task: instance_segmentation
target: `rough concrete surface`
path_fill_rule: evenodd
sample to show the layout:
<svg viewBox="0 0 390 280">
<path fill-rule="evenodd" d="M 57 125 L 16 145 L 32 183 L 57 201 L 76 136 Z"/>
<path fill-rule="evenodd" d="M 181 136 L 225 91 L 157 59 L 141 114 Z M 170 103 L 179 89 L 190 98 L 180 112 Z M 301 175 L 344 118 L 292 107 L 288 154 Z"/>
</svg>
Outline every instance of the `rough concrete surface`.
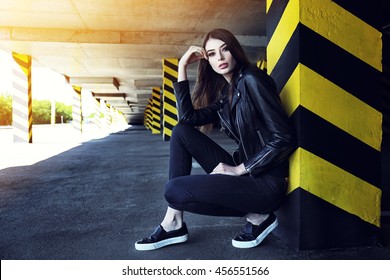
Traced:
<svg viewBox="0 0 390 280">
<path fill-rule="evenodd" d="M 390 259 L 390 244 L 380 244 L 369 247 L 298 252 L 290 249 L 279 239 L 271 234 L 259 247 L 251 249 L 237 249 L 231 246 L 231 239 L 239 233 L 245 221 L 239 218 L 210 217 L 186 213 L 185 218 L 191 235 L 187 243 L 164 248 L 155 251 L 139 252 L 134 249 L 135 241 L 150 234 L 160 222 L 165 213 L 166 205 L 163 195 L 164 185 L 167 179 L 169 148 L 169 143 L 162 141 L 161 135 L 153 135 L 142 127 L 131 127 L 125 130 L 80 143 L 67 150 L 70 144 L 65 141 L 56 145 L 44 144 L 29 144 L 28 148 L 21 149 L 17 144 L 4 146 L 0 152 L 4 155 L 13 154 L 15 160 L 19 157 L 27 157 L 31 154 L 50 153 L 48 150 L 56 148 L 61 153 L 29 165 L 4 167 L 0 171 L 0 260 L 13 260 L 80 260 L 177 259 L 220 260 L 233 259 L 252 260 L 263 259 L 274 260 L 349 259 Z M 220 135 L 212 135 L 229 149 L 231 143 L 221 139 Z M 194 168 L 194 172 L 202 172 L 199 168 Z"/>
</svg>

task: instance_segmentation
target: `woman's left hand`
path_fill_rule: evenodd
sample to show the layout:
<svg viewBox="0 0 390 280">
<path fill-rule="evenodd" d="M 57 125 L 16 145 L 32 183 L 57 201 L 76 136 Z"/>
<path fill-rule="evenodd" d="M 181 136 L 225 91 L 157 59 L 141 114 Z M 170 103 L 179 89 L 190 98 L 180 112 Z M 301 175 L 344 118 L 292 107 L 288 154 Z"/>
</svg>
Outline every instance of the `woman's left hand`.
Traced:
<svg viewBox="0 0 390 280">
<path fill-rule="evenodd" d="M 241 164 L 237 166 L 231 166 L 224 163 L 219 163 L 210 174 L 221 174 L 235 176 L 240 176 L 247 173 L 246 168 L 245 170 L 244 164 Z"/>
</svg>

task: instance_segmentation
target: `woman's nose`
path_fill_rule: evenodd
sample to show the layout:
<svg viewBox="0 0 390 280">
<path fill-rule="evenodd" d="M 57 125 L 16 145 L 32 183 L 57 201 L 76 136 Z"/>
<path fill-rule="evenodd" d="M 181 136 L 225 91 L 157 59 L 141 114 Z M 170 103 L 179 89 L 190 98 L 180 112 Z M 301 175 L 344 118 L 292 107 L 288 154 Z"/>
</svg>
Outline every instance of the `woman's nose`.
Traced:
<svg viewBox="0 0 390 280">
<path fill-rule="evenodd" d="M 220 61 L 224 60 L 224 57 L 222 53 L 220 51 L 219 55 L 218 60 L 222 60 Z"/>
</svg>

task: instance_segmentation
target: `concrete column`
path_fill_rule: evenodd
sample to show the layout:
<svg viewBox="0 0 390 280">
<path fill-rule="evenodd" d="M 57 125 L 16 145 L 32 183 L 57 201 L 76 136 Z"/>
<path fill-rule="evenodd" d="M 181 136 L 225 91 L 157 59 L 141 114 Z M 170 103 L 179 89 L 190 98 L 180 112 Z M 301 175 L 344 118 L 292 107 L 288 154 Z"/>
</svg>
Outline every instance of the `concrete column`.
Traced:
<svg viewBox="0 0 390 280">
<path fill-rule="evenodd" d="M 174 126 L 178 123 L 178 114 L 176 106 L 176 99 L 174 93 L 173 86 L 173 82 L 177 82 L 178 72 L 178 58 L 174 58 L 170 59 L 163 59 L 163 92 L 162 96 L 163 104 L 163 140 L 168 142 L 172 134 L 172 130 Z"/>
<path fill-rule="evenodd" d="M 78 86 L 73 86 L 74 91 L 73 94 L 72 114 L 73 122 L 72 120 L 73 126 L 77 131 L 81 132 L 83 131 L 82 122 L 82 99 L 81 94 L 82 88 Z"/>
<path fill-rule="evenodd" d="M 111 109 L 111 105 L 106 102 L 105 103 L 105 122 L 107 127 L 109 127 L 112 123 L 112 118 L 110 113 Z"/>
<path fill-rule="evenodd" d="M 16 63 L 13 69 L 13 87 L 12 110 L 14 141 L 16 143 L 32 143 L 32 103 L 31 80 L 31 74 L 32 58 L 28 55 L 13 53 L 13 58 Z"/>
<path fill-rule="evenodd" d="M 160 108 L 161 104 L 160 98 L 161 100 L 160 93 L 161 89 L 158 87 L 154 87 L 152 90 L 152 133 L 155 134 L 160 134 L 161 132 L 161 124 L 160 126 L 161 120 L 161 112 Z"/>
<path fill-rule="evenodd" d="M 148 103 L 145 109 L 144 114 L 144 125 L 148 130 L 152 130 L 152 121 L 153 117 L 152 112 L 153 103 L 152 98 L 149 98 Z"/>
<path fill-rule="evenodd" d="M 380 22 L 381 16 L 380 1 L 310 0 L 267 0 L 267 34 L 269 42 L 267 49 L 267 70 L 274 79 L 286 110 L 295 126 L 297 134 L 297 149 L 291 158 L 289 188 L 287 198 L 281 209 L 277 213 L 280 223 L 276 233 L 286 241 L 289 246 L 299 250 L 348 247 L 371 244 L 375 238 L 380 225 L 381 192 L 380 185 L 380 154 L 382 129 L 381 125 L 382 115 L 380 110 L 382 58 Z"/>
<path fill-rule="evenodd" d="M 95 110 L 94 118 L 94 122 L 99 129 L 103 128 L 102 127 L 101 122 L 101 108 L 100 99 L 94 99 L 94 112 Z"/>
</svg>

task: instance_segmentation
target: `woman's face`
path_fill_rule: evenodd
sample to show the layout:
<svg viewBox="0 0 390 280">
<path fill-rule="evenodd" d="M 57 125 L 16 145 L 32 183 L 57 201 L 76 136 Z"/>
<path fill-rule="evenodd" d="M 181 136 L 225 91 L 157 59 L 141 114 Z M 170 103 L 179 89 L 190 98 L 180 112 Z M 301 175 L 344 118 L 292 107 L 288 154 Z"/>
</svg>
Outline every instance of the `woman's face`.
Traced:
<svg viewBox="0 0 390 280">
<path fill-rule="evenodd" d="M 230 82 L 232 78 L 234 68 L 236 67 L 236 62 L 229 50 L 224 41 L 218 39 L 210 38 L 207 42 L 205 46 L 205 50 L 208 58 L 209 63 L 214 71 L 219 74 L 223 75 L 228 82 Z"/>
</svg>

